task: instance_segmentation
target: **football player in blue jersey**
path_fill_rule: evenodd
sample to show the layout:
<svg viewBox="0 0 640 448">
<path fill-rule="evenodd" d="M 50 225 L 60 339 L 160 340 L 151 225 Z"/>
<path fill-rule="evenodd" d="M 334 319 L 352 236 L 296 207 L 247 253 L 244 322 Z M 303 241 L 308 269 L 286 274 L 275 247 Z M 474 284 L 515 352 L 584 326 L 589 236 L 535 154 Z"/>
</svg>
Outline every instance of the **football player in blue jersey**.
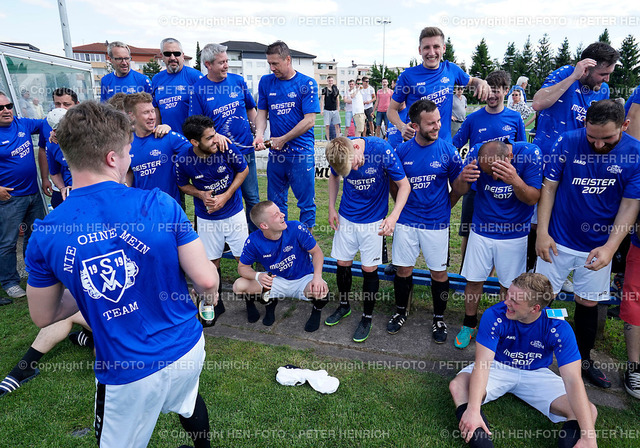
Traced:
<svg viewBox="0 0 640 448">
<path fill-rule="evenodd" d="M 407 109 L 419 99 L 427 99 L 437 103 L 442 119 L 440 137 L 446 141 L 451 143 L 451 120 L 454 90 L 454 85 L 469 86 L 475 91 L 475 96 L 482 101 L 486 99 L 490 90 L 488 84 L 480 78 L 471 77 L 455 64 L 442 59 L 446 48 L 443 31 L 436 27 L 426 27 L 420 32 L 418 49 L 423 64 L 405 69 L 398 79 L 387 114 L 390 121 L 400 130 L 404 140 L 409 140 L 415 135 L 415 131 L 408 121 L 404 122 L 398 117 L 401 102 L 406 102 Z"/>
<path fill-rule="evenodd" d="M 531 217 L 534 211 L 534 204 L 539 200 L 542 177 L 542 163 L 539 148 L 526 142 L 493 141 L 482 144 L 478 144 L 472 148 L 467 156 L 467 160 L 477 162 L 481 173 L 476 183 L 477 193 L 470 230 L 469 244 L 462 268 L 462 275 L 467 281 L 465 289 L 465 315 L 462 329 L 455 339 L 454 344 L 457 348 L 466 348 L 477 331 L 477 310 L 484 283 L 494 265 L 500 284 L 501 295 L 503 298 L 510 284 L 517 276 L 526 271 L 526 249 Z"/>
<path fill-rule="evenodd" d="M 387 333 L 394 334 L 400 331 L 406 320 L 408 303 L 413 286 L 412 272 L 421 250 L 431 274 L 431 289 L 434 308 L 432 336 L 436 343 L 445 343 L 447 336 L 447 328 L 443 317 L 449 295 L 449 281 L 446 269 L 448 254 L 451 201 L 449 186 L 458 197 L 467 191 L 469 182 L 474 182 L 478 177 L 477 167 L 472 163 L 464 167 L 456 148 L 439 137 L 441 126 L 440 114 L 436 104 L 429 100 L 418 100 L 409 109 L 409 114 L 416 137 L 398 146 L 396 153 L 411 185 L 411 192 L 396 224 L 392 249 L 392 258 L 397 271 L 394 281 L 396 312 L 387 324 Z"/>
<path fill-rule="evenodd" d="M 201 56 L 202 60 L 207 70 L 207 75 L 195 84 L 191 96 L 190 115 L 205 115 L 212 119 L 217 132 L 216 137 L 223 136 L 228 138 L 234 143 L 236 152 L 242 154 L 247 164 L 249 171 L 241 187 L 242 195 L 245 203 L 246 217 L 250 231 L 258 230 L 250 220 L 249 213 L 253 206 L 260 201 L 255 155 L 255 151 L 252 145 L 253 138 L 252 131 L 257 115 L 255 101 L 243 77 L 237 74 L 229 73 L 229 59 L 227 53 L 227 47 L 219 44 L 208 44 L 202 49 Z M 222 147 L 222 152 L 227 149 Z"/>
<path fill-rule="evenodd" d="M 131 53 L 129 47 L 121 41 L 113 41 L 107 47 L 107 60 L 112 64 L 114 71 L 102 77 L 101 82 L 101 101 L 105 102 L 110 98 L 117 93 L 122 93 L 129 94 L 141 92 L 152 93 L 150 77 L 131 69 Z"/>
<path fill-rule="evenodd" d="M 559 434 L 558 447 L 597 447 L 595 426 L 597 414 L 595 406 L 589 401 L 580 373 L 580 356 L 572 329 L 563 319 L 553 318 L 546 313 L 554 296 L 551 284 L 542 274 L 524 273 L 517 277 L 510 286 L 505 301 L 490 307 L 482 317 L 477 338 L 475 362 L 461 370 L 449 387 L 455 406 L 461 436 L 472 448 L 487 448 L 495 446 L 489 437 L 491 433 L 487 419 L 481 409 L 482 405 L 495 400 L 507 393 L 513 394 L 545 415 L 554 423 L 565 422 Z M 560 376 L 549 370 L 555 354 L 559 366 Z"/>
<path fill-rule="evenodd" d="M 227 243 L 237 261 L 240 257 L 248 232 L 246 219 L 242 204 L 242 198 L 239 190 L 249 171 L 243 156 L 231 144 L 225 152 L 220 151 L 216 143 L 214 124 L 211 118 L 201 115 L 189 116 L 183 126 L 183 133 L 192 146 L 181 151 L 176 158 L 177 184 L 182 192 L 193 197 L 194 213 L 197 218 L 196 229 L 205 247 L 208 257 L 216 267 L 221 277 L 220 261 Z M 215 311 L 216 319 L 226 310 L 220 296 Z M 218 293 L 222 293 L 220 284 Z"/>
<path fill-rule="evenodd" d="M 260 77 L 259 85 L 258 112 L 256 122 L 256 135 L 253 143 L 257 150 L 265 150 L 264 133 L 266 129 L 268 115 L 271 134 L 271 149 L 267 169 L 268 186 L 267 197 L 274 202 L 287 217 L 288 211 L 288 192 L 290 186 L 295 196 L 300 212 L 300 220 L 310 229 L 314 228 L 316 215 L 315 192 L 315 174 L 314 127 L 316 114 L 320 112 L 317 81 L 293 69 L 290 51 L 285 42 L 277 41 L 267 47 L 266 55 L 272 74 Z"/>
<path fill-rule="evenodd" d="M 586 127 L 564 133 L 555 143 L 544 169 L 544 179 L 538 209 L 538 221 L 536 249 L 538 256 L 536 270 L 549 278 L 557 295 L 569 273 L 574 270 L 575 300 L 576 304 L 574 321 L 578 346 L 583 360 L 583 375 L 597 386 L 606 388 L 612 386 L 604 373 L 595 367 L 590 355 L 594 345 L 598 326 L 598 302 L 610 298 L 611 261 L 615 252 L 634 224 L 640 210 L 640 142 L 623 131 L 627 129 L 623 106 L 613 100 L 602 100 L 591 105 L 586 113 Z"/>
<path fill-rule="evenodd" d="M 195 317 L 198 311 L 190 296 L 184 273 L 193 281 L 195 290 L 206 305 L 214 305 L 217 300 L 218 276 L 188 218 L 174 199 L 157 189 L 141 190 L 123 185 L 130 163 L 131 124 L 127 116 L 107 105 L 93 102 L 85 102 L 69 110 L 58 127 L 57 138 L 72 171 L 74 186 L 73 194 L 36 226 L 33 245 L 28 248 L 26 262 L 29 274 L 28 297 L 31 316 L 36 325 L 44 327 L 80 311 L 93 331 L 96 350 L 96 435 L 99 446 L 147 447 L 160 412 L 176 412 L 196 447 L 209 447 L 209 424 L 206 404 L 198 392 L 199 378 L 205 356 L 202 326 Z M 58 238 L 51 238 L 52 230 L 64 225 L 71 230 Z"/>
<path fill-rule="evenodd" d="M 581 59 L 575 66 L 567 65 L 559 68 L 548 75 L 539 91 L 533 97 L 533 109 L 540 113 L 534 143 L 539 146 L 545 156 L 550 153 L 553 145 L 561 134 L 567 131 L 584 127 L 586 111 L 593 102 L 609 98 L 610 92 L 607 83 L 619 58 L 619 53 L 609 45 L 603 42 L 597 42 L 588 46 L 581 54 Z"/>
<path fill-rule="evenodd" d="M 189 114 L 189 103 L 192 86 L 203 76 L 199 71 L 185 65 L 185 56 L 180 42 L 173 38 L 166 38 L 161 41 L 160 49 L 166 69 L 156 74 L 152 80 L 152 88 L 153 104 L 155 108 L 158 124 L 168 124 L 176 133 L 181 133 L 183 123 Z"/>
<path fill-rule="evenodd" d="M 340 295 L 340 304 L 336 311 L 326 319 L 325 324 L 332 326 L 351 313 L 349 302 L 352 280 L 351 267 L 355 256 L 360 250 L 363 278 L 363 315 L 353 335 L 354 342 L 365 342 L 371 329 L 372 315 L 379 287 L 379 280 L 377 270 L 382 261 L 383 237 L 392 235 L 397 221 L 407 199 L 411 188 L 403 170 L 399 163 L 394 151 L 386 141 L 375 137 L 367 137 L 352 139 L 338 137 L 327 145 L 326 156 L 331 168 L 329 180 L 329 223 L 335 231 L 332 246 L 331 256 L 337 259 L 337 269 L 336 278 Z M 396 201 L 392 211 L 387 217 L 389 189 L 390 181 L 397 187 Z M 343 193 L 338 214 L 335 208 L 341 175 L 343 179 Z"/>
<path fill-rule="evenodd" d="M 254 302 L 257 298 L 267 303 L 263 324 L 270 327 L 275 321 L 275 310 L 279 298 L 287 297 L 313 301 L 313 308 L 304 328 L 306 332 L 314 332 L 319 328 L 322 308 L 327 304 L 328 287 L 322 276 L 324 258 L 323 253 L 305 224 L 298 221 L 286 221 L 284 215 L 273 201 L 264 201 L 257 204 L 251 211 L 251 218 L 259 229 L 249 235 L 245 243 L 239 263 L 238 270 L 241 277 L 233 285 L 233 293 L 244 296 L 247 301 L 248 320 L 255 323 L 260 316 Z M 257 261 L 269 271 L 257 272 L 251 266 Z M 268 301 L 264 296 L 264 291 L 268 289 Z"/>
</svg>

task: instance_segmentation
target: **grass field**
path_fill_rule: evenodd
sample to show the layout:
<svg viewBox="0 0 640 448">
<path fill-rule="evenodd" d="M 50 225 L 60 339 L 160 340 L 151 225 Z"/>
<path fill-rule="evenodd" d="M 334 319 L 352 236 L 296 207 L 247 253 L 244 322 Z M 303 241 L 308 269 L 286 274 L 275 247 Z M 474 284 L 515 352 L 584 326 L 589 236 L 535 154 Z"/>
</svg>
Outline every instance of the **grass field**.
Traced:
<svg viewBox="0 0 640 448">
<path fill-rule="evenodd" d="M 457 425 L 447 387 L 448 377 L 405 369 L 376 368 L 351 360 L 318 356 L 312 352 L 212 337 L 207 337 L 207 363 L 201 377 L 201 392 L 208 406 L 212 432 L 212 446 L 221 447 L 464 447 L 456 437 Z M 96 445 L 92 429 L 94 386 L 92 353 L 64 341 L 43 358 L 39 377 L 16 392 L 0 399 L 0 447 L 92 447 Z M 495 447 L 555 447 L 558 426 L 510 395 L 484 407 L 496 438 Z M 0 308 L 0 375 L 6 374 L 21 357 L 38 332 L 31 321 L 25 299 L 14 304 Z M 640 406 L 636 400 L 627 399 L 629 409 L 623 411 L 599 406 L 600 447 L 636 447 L 640 432 L 638 421 Z M 324 396 L 305 386 L 296 388 L 279 386 L 274 379 L 277 367 L 285 364 L 310 365 L 315 363 L 340 379 L 341 385 L 336 394 Z M 181 429 L 176 415 L 161 415 L 150 445 L 154 447 L 174 447 L 191 443 Z M 330 253 L 332 233 L 327 222 L 327 181 L 318 179 L 316 187 L 318 214 L 315 235 L 326 256 Z M 607 352 L 620 361 L 626 359 L 620 321 L 608 320 L 606 331 L 606 346 L 602 341 L 597 348 Z M 451 231 L 451 273 L 459 270 L 459 239 L 456 231 Z M 416 287 L 414 306 L 431 308 L 428 288 Z M 234 261 L 223 260 L 223 278 L 228 284 L 237 278 Z M 299 215 L 291 194 L 289 220 Z M 451 300 L 449 310 L 463 310 L 462 300 Z M 262 198 L 266 192 L 266 178 L 262 174 L 259 179 Z M 460 205 L 453 209 L 452 224 L 459 222 Z M 391 310 L 391 303 L 381 303 L 377 310 L 384 313 Z M 381 282 L 381 289 L 392 294 L 392 283 Z M 335 277 L 327 275 L 328 284 L 335 291 Z M 491 303 L 486 298 L 480 306 L 483 310 Z M 360 288 L 360 280 L 354 277 L 354 288 Z"/>
<path fill-rule="evenodd" d="M 218 447 L 461 447 L 465 446 L 455 438 L 457 426 L 447 388 L 448 379 L 435 374 L 419 373 L 412 370 L 372 368 L 356 361 L 315 356 L 312 352 L 219 338 L 207 337 L 207 362 L 201 377 L 201 392 L 208 406 L 212 432 L 212 445 Z M 42 374 L 21 390 L 0 399 L 0 447 L 92 447 L 96 444 L 92 429 L 94 382 L 92 368 L 93 356 L 89 350 L 76 347 L 65 341 L 46 355 L 41 364 Z M 561 428 L 511 396 L 507 396 L 484 407 L 497 438 L 495 447 L 556 447 L 554 432 Z M 30 323 L 26 303 L 20 302 L 0 311 L 0 335 L 2 342 L 0 369 L 6 373 L 19 358 L 38 330 Z M 635 401 L 627 411 L 599 407 L 598 429 L 606 432 L 599 442 L 600 447 L 637 447 L 637 440 L 629 438 L 638 428 L 637 417 L 640 407 Z M 342 382 L 334 395 L 321 395 L 305 385 L 297 388 L 279 386 L 274 379 L 278 367 L 289 363 L 297 365 L 313 365 L 325 368 Z M 189 443 L 174 414 L 161 416 L 149 446 L 173 448 Z"/>
</svg>

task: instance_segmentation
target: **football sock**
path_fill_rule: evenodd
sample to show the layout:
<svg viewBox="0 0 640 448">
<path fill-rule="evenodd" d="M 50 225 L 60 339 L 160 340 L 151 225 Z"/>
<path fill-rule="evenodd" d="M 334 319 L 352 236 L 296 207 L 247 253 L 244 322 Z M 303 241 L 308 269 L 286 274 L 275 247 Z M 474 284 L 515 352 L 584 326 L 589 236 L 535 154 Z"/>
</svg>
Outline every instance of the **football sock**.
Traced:
<svg viewBox="0 0 640 448">
<path fill-rule="evenodd" d="M 441 316 L 443 315 L 446 309 L 449 296 L 449 279 L 443 282 L 439 282 L 432 279 L 431 287 L 434 310 L 434 315 Z"/>
<path fill-rule="evenodd" d="M 246 303 L 247 317 L 249 323 L 254 323 L 258 321 L 260 317 L 260 314 L 255 304 L 256 295 L 252 294 L 243 294 L 244 299 Z"/>
<path fill-rule="evenodd" d="M 194 448 L 210 448 L 210 428 L 207 408 L 205 403 L 200 394 L 198 394 L 192 416 L 188 418 L 179 415 L 180 422 L 184 429 L 194 442 Z"/>
<path fill-rule="evenodd" d="M 26 378 L 34 374 L 38 362 L 44 354 L 38 351 L 32 347 L 30 347 L 21 360 L 8 374 L 17 380 L 17 381 L 21 381 Z"/>
<path fill-rule="evenodd" d="M 278 299 L 277 298 L 273 298 L 271 303 L 270 304 L 265 306 L 265 315 L 262 322 L 265 326 L 271 326 L 275 321 L 275 309 L 277 305 L 278 301 Z"/>
<path fill-rule="evenodd" d="M 413 279 L 412 275 L 405 277 L 401 277 L 396 274 L 394 278 L 394 289 L 396 301 L 396 313 L 403 315 L 406 315 L 406 310 L 410 294 L 413 286 Z"/>
<path fill-rule="evenodd" d="M 379 289 L 379 278 L 377 272 L 378 271 L 368 272 L 362 270 L 363 278 L 363 313 L 366 315 L 372 315 L 375 305 L 376 301 L 376 297 Z"/>
<path fill-rule="evenodd" d="M 463 321 L 463 325 L 472 328 L 476 328 L 478 324 L 478 318 L 477 314 L 471 315 L 466 315 L 466 313 Z"/>
<path fill-rule="evenodd" d="M 574 327 L 578 348 L 583 360 L 590 360 L 590 351 L 594 346 L 597 332 L 598 322 L 598 306 L 588 307 L 577 303 L 575 304 Z"/>
<path fill-rule="evenodd" d="M 93 348 L 94 346 L 94 342 L 92 332 L 85 329 L 80 330 L 82 331 L 70 333 L 68 336 L 69 340 L 74 344 L 82 347 L 86 347 Z"/>
<path fill-rule="evenodd" d="M 581 436 L 581 432 L 580 427 L 577 420 L 567 420 L 563 425 L 559 434 L 558 443 L 558 448 L 572 448 L 577 443 Z"/>
<path fill-rule="evenodd" d="M 349 306 L 349 296 L 351 291 L 352 285 L 352 274 L 351 267 L 341 266 L 337 265 L 336 280 L 339 293 L 340 306 Z"/>
</svg>

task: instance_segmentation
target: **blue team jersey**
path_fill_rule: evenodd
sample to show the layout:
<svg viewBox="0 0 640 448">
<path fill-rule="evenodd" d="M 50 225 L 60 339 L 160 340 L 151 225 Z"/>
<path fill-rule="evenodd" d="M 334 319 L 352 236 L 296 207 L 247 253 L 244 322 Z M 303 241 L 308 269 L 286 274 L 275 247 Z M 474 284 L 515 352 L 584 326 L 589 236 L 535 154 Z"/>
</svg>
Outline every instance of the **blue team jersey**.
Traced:
<svg viewBox="0 0 640 448">
<path fill-rule="evenodd" d="M 343 179 L 343 193 L 339 209 L 340 215 L 353 223 L 372 223 L 385 218 L 388 211 L 388 204 L 390 180 L 399 181 L 406 177 L 393 148 L 389 144 L 380 138 L 372 137 L 361 137 L 365 141 L 364 150 L 364 164 L 356 170 L 351 170 L 347 177 Z M 336 172 L 331 168 L 332 175 L 337 176 Z"/>
<path fill-rule="evenodd" d="M 437 230 L 448 228 L 450 220 L 451 208 L 448 185 L 454 181 L 460 174 L 463 168 L 463 164 L 457 150 L 450 144 L 439 138 L 428 146 L 420 146 L 414 138 L 398 146 L 396 153 L 411 185 L 411 192 L 397 222 L 409 226 L 425 229 Z"/>
<path fill-rule="evenodd" d="M 72 185 L 72 176 L 66 159 L 59 145 L 55 143 L 48 142 L 46 145 L 46 153 L 49 169 L 49 173 L 52 175 L 61 174 L 65 186 L 69 186 Z"/>
<path fill-rule="evenodd" d="M 182 126 L 184 121 L 189 115 L 189 108 L 190 94 L 192 87 L 203 75 L 198 71 L 190 67 L 185 66 L 177 73 L 170 73 L 164 70 L 154 76 L 152 80 L 152 86 L 153 106 L 159 109 L 163 124 L 169 125 L 173 131 L 182 134 Z"/>
<path fill-rule="evenodd" d="M 533 143 L 539 146 L 544 156 L 548 155 L 557 139 L 565 132 L 585 127 L 586 111 L 593 102 L 609 98 L 609 86 L 604 82 L 599 91 L 594 91 L 576 80 L 560 97 L 551 107 L 543 110 L 539 113 L 536 136 Z M 546 78 L 541 90 L 559 83 L 570 76 L 574 70 L 574 66 L 566 65 L 553 72 Z"/>
<path fill-rule="evenodd" d="M 192 146 L 179 154 L 176 159 L 176 169 L 177 185 L 184 186 L 190 183 L 200 191 L 209 191 L 213 195 L 217 195 L 227 191 L 236 176 L 247 168 L 247 163 L 243 156 L 230 147 L 224 153 L 219 151 L 203 159 L 194 153 Z M 194 203 L 195 213 L 199 218 L 211 220 L 219 220 L 233 216 L 242 210 L 242 195 L 239 187 L 221 209 L 208 213 L 201 199 L 194 197 Z"/>
<path fill-rule="evenodd" d="M 153 133 L 143 138 L 138 137 L 135 133 L 131 148 L 131 166 L 134 176 L 134 187 L 149 190 L 158 188 L 173 197 L 177 202 L 181 204 L 180 193 L 177 185 L 174 164 L 176 155 L 181 151 L 189 149 L 193 146 L 181 135 L 174 132 L 170 133 L 160 138 L 156 138 Z"/>
<path fill-rule="evenodd" d="M 421 99 L 429 99 L 437 104 L 441 117 L 441 128 L 438 136 L 447 142 L 451 142 L 451 121 L 454 93 L 453 89 L 454 85 L 467 86 L 471 77 L 455 64 L 448 61 L 442 61 L 437 69 L 427 69 L 422 64 L 405 69 L 399 76 L 392 99 L 399 103 L 406 102 L 407 110 L 415 102 Z"/>
<path fill-rule="evenodd" d="M 403 142 L 403 138 L 401 133 L 395 125 L 389 121 L 389 126 L 387 132 L 387 140 L 390 145 L 394 149 Z M 407 122 L 408 108 L 406 108 L 398 112 L 399 117 L 402 122 Z"/>
<path fill-rule="evenodd" d="M 122 93 L 129 94 L 143 92 L 151 94 L 152 93 L 151 82 L 148 77 L 134 70 L 130 70 L 127 75 L 123 77 L 119 77 L 113 72 L 106 75 L 101 78 L 101 102 L 105 102 L 117 93 Z"/>
<path fill-rule="evenodd" d="M 15 189 L 8 194 L 18 197 L 38 193 L 39 189 L 37 178 L 38 174 L 36 166 L 31 134 L 42 132 L 44 120 L 15 117 L 8 127 L 0 127 L 0 186 Z"/>
<path fill-rule="evenodd" d="M 254 150 L 252 146 L 253 138 L 249 121 L 247 115 L 247 109 L 254 109 L 256 105 L 243 77 L 235 74 L 229 73 L 223 81 L 219 82 L 212 81 L 206 77 L 201 78 L 194 86 L 191 96 L 189 115 L 204 115 L 209 117 L 213 120 L 216 131 L 228 137 L 234 142 L 240 145 L 236 149 L 243 154 L 251 154 Z"/>
<path fill-rule="evenodd" d="M 113 182 L 103 182 L 78 189 L 42 221 L 37 220 L 28 247 L 26 261 L 29 274 L 28 283 L 32 287 L 45 288 L 62 282 L 72 293 L 83 316 L 93 331 L 96 353 L 95 373 L 97 380 L 104 384 L 126 384 L 148 376 L 180 358 L 196 344 L 202 333 L 202 328 L 195 317 L 196 312 L 178 258 L 178 247 L 194 241 L 197 237 L 186 215 L 173 199 L 157 189 L 150 191 L 132 188 Z"/>
<path fill-rule="evenodd" d="M 593 151 L 586 138 L 586 129 L 578 129 L 564 134 L 558 139 L 544 168 L 544 177 L 550 180 L 559 182 L 549 225 L 549 233 L 557 243 L 574 250 L 587 252 L 606 243 L 622 198 L 640 199 L 640 142 L 626 133 L 622 133 L 622 138 L 609 154 L 597 154 Z"/>
<path fill-rule="evenodd" d="M 507 308 L 506 303 L 502 302 L 492 306 L 485 311 L 481 319 L 477 336 L 477 343 L 489 349 L 495 353 L 495 361 L 502 363 L 511 367 L 526 370 L 533 370 L 549 367 L 553 362 L 554 353 L 559 367 L 572 363 L 581 359 L 574 333 L 569 323 L 563 320 L 548 318 L 544 307 L 539 318 L 530 324 L 508 319 L 506 315 Z"/>
<path fill-rule="evenodd" d="M 287 227 L 278 240 L 271 240 L 266 238 L 261 230 L 253 231 L 249 236 L 246 241 L 239 261 L 246 265 L 251 265 L 255 262 L 259 262 L 273 275 L 289 280 L 297 280 L 313 272 L 312 257 L 308 252 L 316 246 L 316 242 L 306 225 L 298 221 L 287 221 Z"/>
<path fill-rule="evenodd" d="M 258 108 L 268 112 L 271 133 L 272 137 L 281 137 L 290 131 L 303 119 L 305 114 L 320 112 L 317 82 L 313 79 L 297 71 L 293 78 L 286 80 L 280 80 L 273 74 L 265 75 L 260 78 Z M 314 154 L 314 132 L 313 127 L 302 135 L 288 142 L 278 153 L 288 157 L 297 154 Z"/>
<path fill-rule="evenodd" d="M 526 141 L 526 135 L 524 123 L 519 113 L 511 109 L 505 108 L 499 113 L 495 114 L 491 114 L 487 112 L 485 107 L 484 107 L 468 115 L 458 131 L 453 138 L 453 145 L 460 150 L 469 140 L 469 146 L 472 147 L 480 143 L 484 143 L 498 140 L 503 141 L 508 140 L 512 142 L 522 141 Z"/>
<path fill-rule="evenodd" d="M 628 99 L 625 104 L 625 116 L 628 115 L 630 109 L 632 104 L 640 104 L 640 84 L 639 86 L 635 88 L 632 94 Z"/>
<path fill-rule="evenodd" d="M 512 239 L 528 235 L 530 230 L 530 223 L 534 208 L 519 200 L 513 192 L 513 187 L 500 180 L 497 180 L 481 171 L 479 179 L 475 183 L 477 190 L 475 198 L 472 225 L 472 230 L 479 235 L 494 239 Z M 511 162 L 520 178 L 529 186 L 540 189 L 542 182 L 542 161 L 539 147 L 525 142 L 509 142 L 512 146 L 513 157 Z M 470 150 L 466 160 L 475 160 L 482 144 L 478 144 Z"/>
</svg>

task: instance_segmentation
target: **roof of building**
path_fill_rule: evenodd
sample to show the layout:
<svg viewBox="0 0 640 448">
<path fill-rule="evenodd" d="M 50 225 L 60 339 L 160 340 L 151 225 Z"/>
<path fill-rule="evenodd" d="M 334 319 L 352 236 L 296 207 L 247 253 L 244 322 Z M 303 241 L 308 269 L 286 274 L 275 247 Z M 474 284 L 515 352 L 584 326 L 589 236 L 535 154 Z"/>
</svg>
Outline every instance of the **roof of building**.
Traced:
<svg viewBox="0 0 640 448">
<path fill-rule="evenodd" d="M 94 43 L 72 47 L 73 53 L 97 53 L 102 54 L 106 53 L 107 45 L 107 41 L 102 43 Z M 150 48 L 138 47 L 127 44 L 131 52 L 131 56 L 146 56 L 153 57 L 159 59 L 163 56 L 158 48 Z M 189 60 L 193 58 L 185 54 L 185 59 Z"/>
<path fill-rule="evenodd" d="M 263 44 L 255 42 L 241 41 L 227 41 L 220 44 L 228 47 L 228 51 L 235 51 L 253 53 L 260 53 L 264 54 L 268 46 Z M 298 51 L 290 48 L 290 52 L 292 57 L 299 58 L 306 58 L 313 59 L 317 57 L 314 55 Z"/>
</svg>

